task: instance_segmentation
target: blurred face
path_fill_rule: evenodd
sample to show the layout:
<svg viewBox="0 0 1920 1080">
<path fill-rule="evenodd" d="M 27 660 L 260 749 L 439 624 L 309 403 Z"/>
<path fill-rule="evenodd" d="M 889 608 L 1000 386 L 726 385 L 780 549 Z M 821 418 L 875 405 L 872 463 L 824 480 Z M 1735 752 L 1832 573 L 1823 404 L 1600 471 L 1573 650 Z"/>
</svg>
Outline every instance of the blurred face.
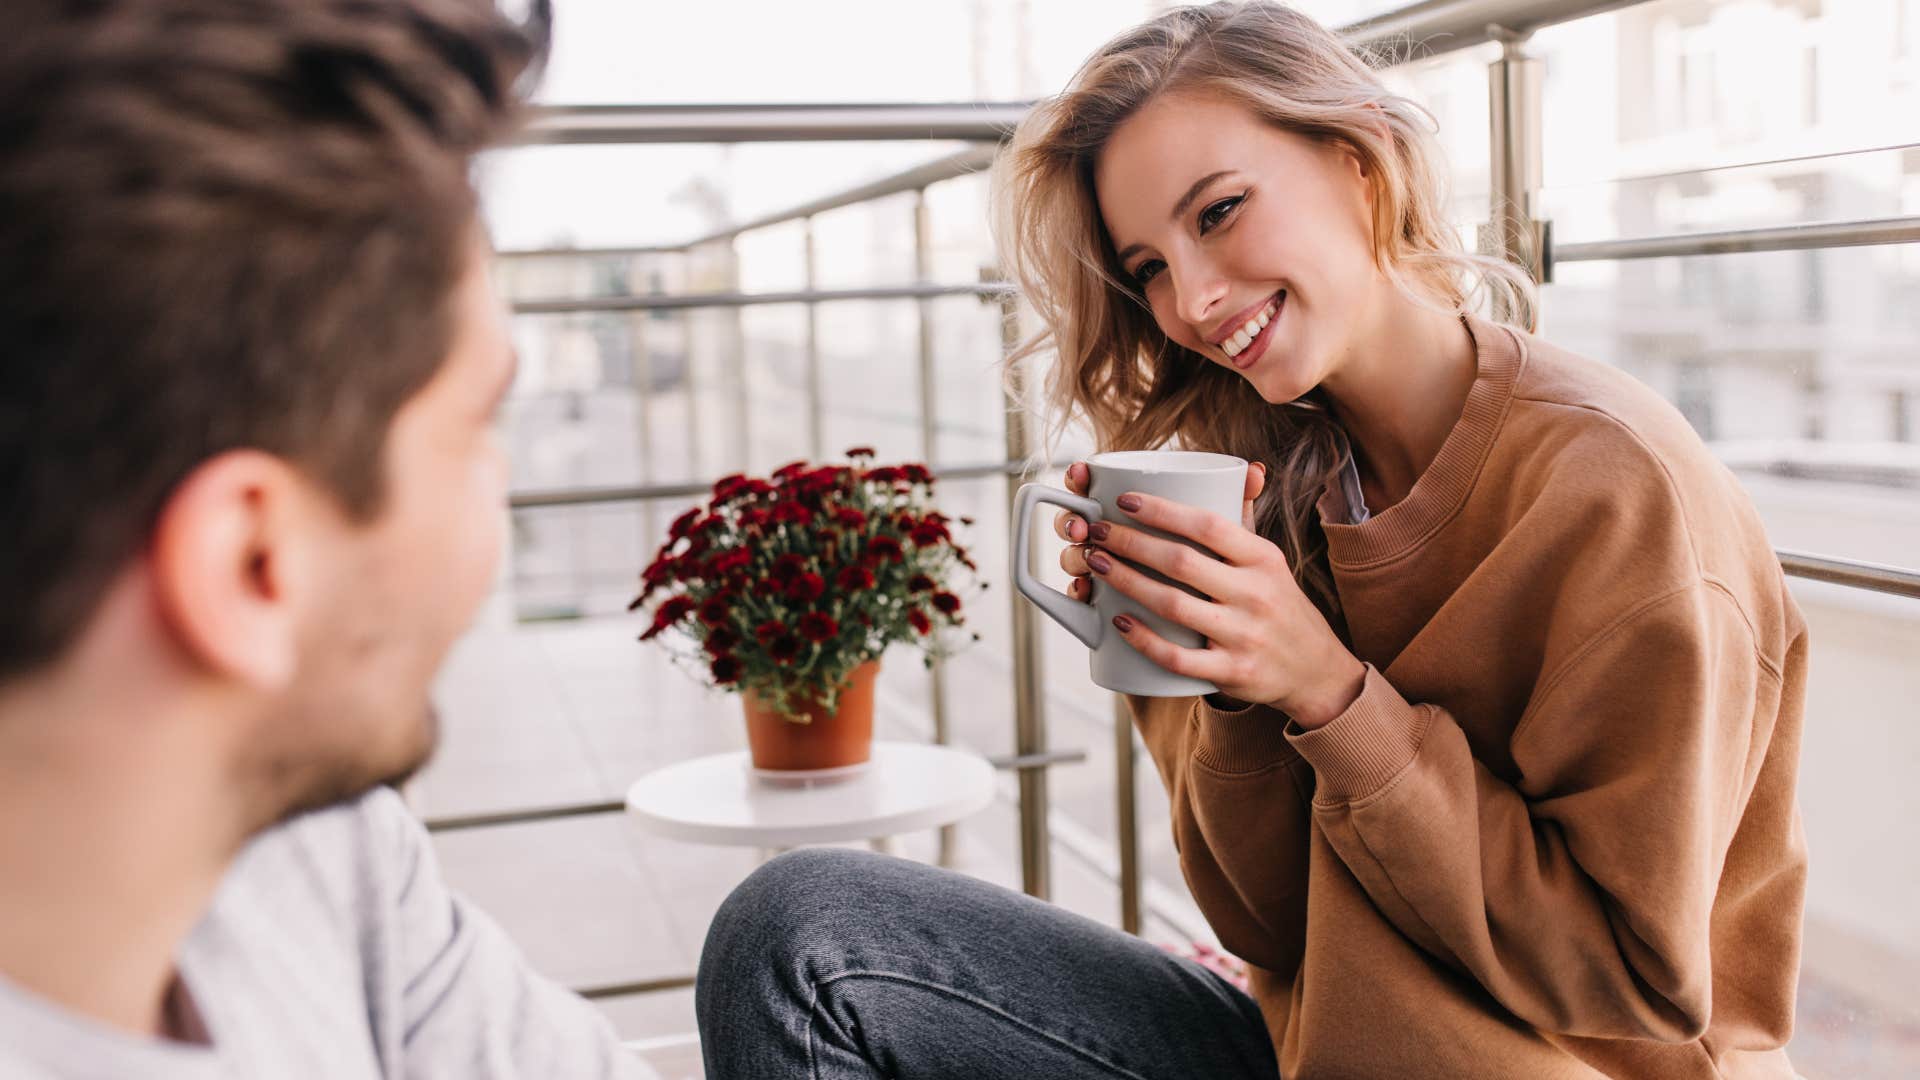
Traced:
<svg viewBox="0 0 1920 1080">
<path fill-rule="evenodd" d="M 1271 404 L 1294 400 L 1336 374 L 1367 327 L 1386 284 L 1372 260 L 1371 189 L 1352 154 L 1275 127 L 1239 104 L 1210 96 L 1176 93 L 1160 96 L 1120 125 L 1096 161 L 1095 182 L 1099 210 L 1126 276 L 1148 303 L 1157 324 L 1170 340 L 1245 377 Z"/>
<path fill-rule="evenodd" d="M 267 723 L 254 771 L 265 771 L 281 805 L 273 817 L 351 797 L 378 783 L 397 781 L 423 765 L 435 746 L 438 731 L 428 692 L 441 662 L 490 590 L 504 542 L 507 470 L 494 419 L 514 376 L 515 365 L 503 313 L 487 279 L 485 254 L 477 244 L 472 265 L 453 300 L 457 328 L 450 354 L 432 380 L 399 410 L 387 436 L 385 501 L 379 517 L 361 524 L 335 513 L 320 544 L 331 587 L 303 625 L 300 672 Z"/>
</svg>

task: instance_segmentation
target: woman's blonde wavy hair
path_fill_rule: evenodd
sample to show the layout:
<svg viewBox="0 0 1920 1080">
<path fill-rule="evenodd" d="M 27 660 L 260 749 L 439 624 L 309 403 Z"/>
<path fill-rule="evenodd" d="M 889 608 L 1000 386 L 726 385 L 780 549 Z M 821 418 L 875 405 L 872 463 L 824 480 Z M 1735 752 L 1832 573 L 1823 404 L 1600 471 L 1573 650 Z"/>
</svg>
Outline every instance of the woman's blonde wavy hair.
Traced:
<svg viewBox="0 0 1920 1080">
<path fill-rule="evenodd" d="M 1050 350 L 1056 354 L 1044 391 L 1051 447 L 1065 429 L 1084 416 L 1101 451 L 1177 446 L 1232 454 L 1269 465 L 1269 482 L 1256 511 L 1259 531 L 1281 547 L 1302 589 L 1339 628 L 1341 621 L 1316 508 L 1319 495 L 1343 468 L 1352 451 L 1318 391 L 1284 407 L 1267 404 L 1243 377 L 1168 340 L 1120 266 L 1097 209 L 1093 180 L 1096 157 L 1114 130 L 1156 96 L 1176 90 L 1206 92 L 1242 104 L 1277 127 L 1350 150 L 1364 165 L 1373 190 L 1375 261 L 1389 281 L 1418 304 L 1453 312 L 1465 311 L 1483 296 L 1530 330 L 1534 323 L 1535 289 L 1525 270 L 1504 260 L 1469 254 L 1444 214 L 1448 180 L 1431 113 L 1387 89 L 1365 58 L 1312 18 L 1277 3 L 1249 0 L 1173 9 L 1115 38 L 1095 53 L 1060 95 L 1039 103 L 1022 122 L 994 170 L 995 233 L 1002 259 L 1046 328 L 1009 355 L 1009 365 L 1033 365 Z"/>
</svg>

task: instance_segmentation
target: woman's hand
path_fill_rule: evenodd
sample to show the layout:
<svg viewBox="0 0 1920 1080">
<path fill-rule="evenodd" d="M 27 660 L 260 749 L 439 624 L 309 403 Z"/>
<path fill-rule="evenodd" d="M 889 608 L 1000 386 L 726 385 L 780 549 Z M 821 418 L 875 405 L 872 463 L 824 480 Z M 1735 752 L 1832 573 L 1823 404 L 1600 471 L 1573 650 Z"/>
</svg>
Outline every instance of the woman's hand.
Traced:
<svg viewBox="0 0 1920 1080">
<path fill-rule="evenodd" d="M 1119 615 L 1113 623 L 1132 646 L 1168 671 L 1213 682 L 1226 696 L 1275 706 L 1306 728 L 1318 727 L 1343 713 L 1360 692 L 1366 671 L 1298 587 L 1280 548 L 1253 531 L 1253 501 L 1264 488 L 1265 467 L 1256 463 L 1249 470 L 1241 522 L 1181 504 L 1138 493 L 1121 496 L 1121 508 L 1134 522 L 1195 541 L 1222 557 L 1216 561 L 1186 546 L 1113 521 L 1090 526 L 1079 516 L 1064 512 L 1056 518 L 1056 533 L 1075 545 L 1062 554 L 1061 565 L 1074 578 L 1068 593 L 1081 601 L 1091 597 L 1090 572 L 1149 610 L 1207 637 L 1207 647 L 1193 650 L 1172 644 L 1143 624 Z M 1203 599 L 1159 582 L 1111 556 L 1119 556 L 1188 585 L 1211 599 Z M 1077 463 L 1067 470 L 1067 487 L 1076 494 L 1085 494 L 1088 476 L 1085 464 Z"/>
</svg>

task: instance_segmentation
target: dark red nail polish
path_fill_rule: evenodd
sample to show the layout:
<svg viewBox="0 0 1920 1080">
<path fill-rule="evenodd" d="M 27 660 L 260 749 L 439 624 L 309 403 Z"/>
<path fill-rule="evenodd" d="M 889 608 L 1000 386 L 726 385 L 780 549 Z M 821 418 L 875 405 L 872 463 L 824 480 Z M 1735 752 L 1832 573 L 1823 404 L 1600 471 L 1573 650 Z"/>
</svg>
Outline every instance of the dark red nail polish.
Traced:
<svg viewBox="0 0 1920 1080">
<path fill-rule="evenodd" d="M 1105 555 L 1098 552 L 1091 552 L 1085 558 L 1090 568 L 1098 573 L 1104 574 L 1109 573 L 1112 568 L 1111 562 Z"/>
<path fill-rule="evenodd" d="M 1116 615 L 1113 619 L 1114 626 L 1122 633 L 1129 633 L 1134 627 L 1134 623 L 1132 619 L 1125 615 Z"/>
<path fill-rule="evenodd" d="M 1089 538 L 1097 542 L 1104 542 L 1110 534 L 1110 525 L 1105 522 L 1098 522 L 1089 526 Z"/>
<path fill-rule="evenodd" d="M 1119 509 L 1131 513 L 1139 510 L 1142 505 L 1142 499 L 1136 494 L 1126 494 L 1119 497 L 1115 502 Z"/>
</svg>

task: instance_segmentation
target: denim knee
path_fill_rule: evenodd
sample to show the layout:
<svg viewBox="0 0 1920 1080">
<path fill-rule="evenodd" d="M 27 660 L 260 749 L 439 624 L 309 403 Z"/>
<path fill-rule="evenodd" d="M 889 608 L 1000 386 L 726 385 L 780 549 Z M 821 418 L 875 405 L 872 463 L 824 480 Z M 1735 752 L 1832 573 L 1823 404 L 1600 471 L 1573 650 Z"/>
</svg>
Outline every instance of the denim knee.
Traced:
<svg viewBox="0 0 1920 1080">
<path fill-rule="evenodd" d="M 858 904 L 897 860 L 859 851 L 830 848 L 810 848 L 786 852 L 759 867 L 727 896 L 712 920 L 699 959 L 697 1007 L 718 999 L 726 986 L 788 982 L 802 969 L 811 967 L 816 953 L 832 945 L 835 927 L 845 927 L 845 907 Z"/>
</svg>

